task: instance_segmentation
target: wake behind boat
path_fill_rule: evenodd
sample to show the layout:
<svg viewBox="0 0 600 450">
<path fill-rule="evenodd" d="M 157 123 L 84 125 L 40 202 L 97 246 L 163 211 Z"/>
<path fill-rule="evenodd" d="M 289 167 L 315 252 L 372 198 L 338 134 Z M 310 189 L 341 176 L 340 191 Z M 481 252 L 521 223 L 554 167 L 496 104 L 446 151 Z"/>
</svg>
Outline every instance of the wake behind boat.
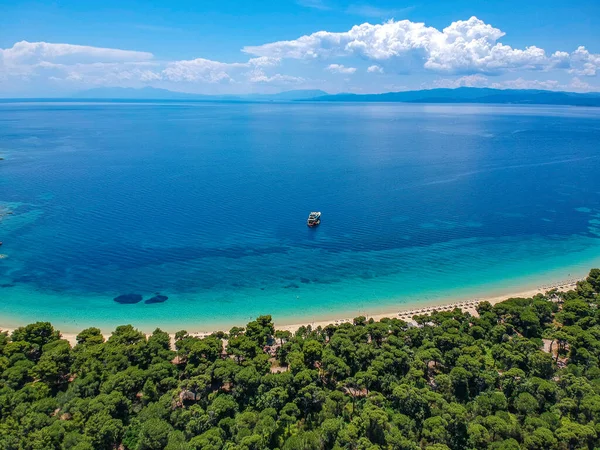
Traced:
<svg viewBox="0 0 600 450">
<path fill-rule="evenodd" d="M 321 212 L 311 212 L 307 220 L 307 225 L 310 227 L 315 227 L 320 224 L 321 220 L 320 221 L 321 216 Z"/>
</svg>

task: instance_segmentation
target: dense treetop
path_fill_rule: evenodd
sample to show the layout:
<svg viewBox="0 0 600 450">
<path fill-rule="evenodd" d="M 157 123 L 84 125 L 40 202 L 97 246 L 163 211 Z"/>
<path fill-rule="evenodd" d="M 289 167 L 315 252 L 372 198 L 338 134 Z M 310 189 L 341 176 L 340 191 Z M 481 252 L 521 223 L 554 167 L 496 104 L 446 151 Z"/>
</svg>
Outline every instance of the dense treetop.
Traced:
<svg viewBox="0 0 600 450">
<path fill-rule="evenodd" d="M 482 449 L 600 449 L 600 270 L 596 269 L 571 292 L 552 291 L 532 298 L 514 298 L 493 306 L 484 302 L 478 308 L 479 318 L 457 310 L 416 317 L 417 327 L 394 318 L 375 322 L 359 317 L 350 323 L 315 329 L 302 328 L 294 334 L 275 330 L 270 316 L 262 316 L 246 326 L 200 339 L 178 331 L 172 350 L 169 334 L 157 329 L 149 337 L 130 326 L 119 326 L 106 341 L 96 327 L 81 332 L 73 349 L 48 322 L 35 323 L 0 336 L 0 449 L 48 449 L 65 450 L 116 449 L 142 450 L 361 449 L 435 450 Z"/>
</svg>

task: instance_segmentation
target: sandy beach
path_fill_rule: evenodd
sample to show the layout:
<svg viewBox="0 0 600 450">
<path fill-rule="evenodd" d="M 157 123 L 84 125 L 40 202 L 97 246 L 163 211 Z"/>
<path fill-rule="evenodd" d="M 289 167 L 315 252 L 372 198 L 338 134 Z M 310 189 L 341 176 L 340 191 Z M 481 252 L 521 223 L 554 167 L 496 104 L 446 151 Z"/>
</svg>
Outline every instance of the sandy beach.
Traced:
<svg viewBox="0 0 600 450">
<path fill-rule="evenodd" d="M 399 318 L 408 322 L 413 322 L 412 317 L 416 315 L 427 314 L 436 311 L 449 311 L 458 308 L 473 315 L 477 315 L 476 307 L 480 303 L 486 301 L 493 305 L 511 298 L 518 298 L 516 297 L 528 298 L 553 289 L 560 291 L 566 291 L 574 289 L 579 279 L 575 279 L 555 283 L 534 289 L 525 290 L 503 295 L 479 298 L 474 300 L 454 301 L 449 302 L 426 304 L 421 305 L 417 308 L 403 308 L 393 311 L 371 315 L 365 315 L 367 319 L 371 319 L 378 321 L 384 318 Z M 294 332 L 300 327 L 309 325 L 313 328 L 324 327 L 330 324 L 337 325 L 346 322 L 353 322 L 353 316 L 334 320 L 324 320 L 286 325 L 276 325 L 276 329 L 285 330 Z"/>
<path fill-rule="evenodd" d="M 449 311 L 458 308 L 473 315 L 477 315 L 476 307 L 480 303 L 486 301 L 493 305 L 508 299 L 517 297 L 528 298 L 555 289 L 559 291 L 566 291 L 574 289 L 577 283 L 581 279 L 570 279 L 538 287 L 534 289 L 524 290 L 502 295 L 463 300 L 454 300 L 447 302 L 439 302 L 427 304 L 419 304 L 419 307 L 403 307 L 383 313 L 379 313 L 371 315 L 365 314 L 365 318 L 378 321 L 384 318 L 399 318 L 408 322 L 413 322 L 412 317 L 416 315 L 427 314 L 436 311 Z M 325 327 L 330 324 L 337 325 L 347 322 L 351 323 L 354 317 L 342 317 L 342 318 L 319 320 L 315 321 L 287 324 L 279 324 L 275 320 L 275 329 L 294 332 L 300 328 L 310 326 L 314 329 L 320 326 Z M 73 346 L 77 344 L 76 337 L 78 333 L 70 332 L 61 332 L 62 338 L 68 340 Z M 201 331 L 189 332 L 190 335 L 198 337 L 204 337 L 209 335 L 218 330 L 211 331 Z M 11 333 L 13 330 L 0 327 L 0 330 Z M 105 338 L 110 337 L 110 332 L 104 334 Z M 174 333 L 170 334 L 172 340 L 174 340 Z M 246 324 L 239 324 L 240 327 Z"/>
</svg>

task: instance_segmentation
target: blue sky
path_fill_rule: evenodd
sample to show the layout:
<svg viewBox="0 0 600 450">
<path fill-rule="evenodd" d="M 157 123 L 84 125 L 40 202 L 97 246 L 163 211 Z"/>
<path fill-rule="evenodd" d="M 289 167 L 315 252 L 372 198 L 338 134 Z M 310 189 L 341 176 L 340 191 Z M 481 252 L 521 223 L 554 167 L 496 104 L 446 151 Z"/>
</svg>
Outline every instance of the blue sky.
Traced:
<svg viewBox="0 0 600 450">
<path fill-rule="evenodd" d="M 600 1 L 446 1 L 343 1 L 339 0 L 185 1 L 51 1 L 41 2 L 0 0 L 0 96 L 56 96 L 100 86 L 144 87 L 151 86 L 187 92 L 216 93 L 278 92 L 283 90 L 317 88 L 332 92 L 378 92 L 441 87 L 484 86 L 503 88 L 533 88 L 576 91 L 600 91 Z"/>
</svg>

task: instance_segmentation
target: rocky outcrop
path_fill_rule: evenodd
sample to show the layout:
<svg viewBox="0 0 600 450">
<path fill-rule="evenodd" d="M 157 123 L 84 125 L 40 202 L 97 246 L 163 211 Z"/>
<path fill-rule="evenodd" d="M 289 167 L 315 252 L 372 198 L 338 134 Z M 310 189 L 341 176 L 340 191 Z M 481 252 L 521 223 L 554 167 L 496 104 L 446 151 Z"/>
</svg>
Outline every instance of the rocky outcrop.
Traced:
<svg viewBox="0 0 600 450">
<path fill-rule="evenodd" d="M 189 401 L 196 401 L 196 394 L 193 392 L 189 390 L 184 390 L 180 392 L 179 397 L 180 402 Z"/>
</svg>

